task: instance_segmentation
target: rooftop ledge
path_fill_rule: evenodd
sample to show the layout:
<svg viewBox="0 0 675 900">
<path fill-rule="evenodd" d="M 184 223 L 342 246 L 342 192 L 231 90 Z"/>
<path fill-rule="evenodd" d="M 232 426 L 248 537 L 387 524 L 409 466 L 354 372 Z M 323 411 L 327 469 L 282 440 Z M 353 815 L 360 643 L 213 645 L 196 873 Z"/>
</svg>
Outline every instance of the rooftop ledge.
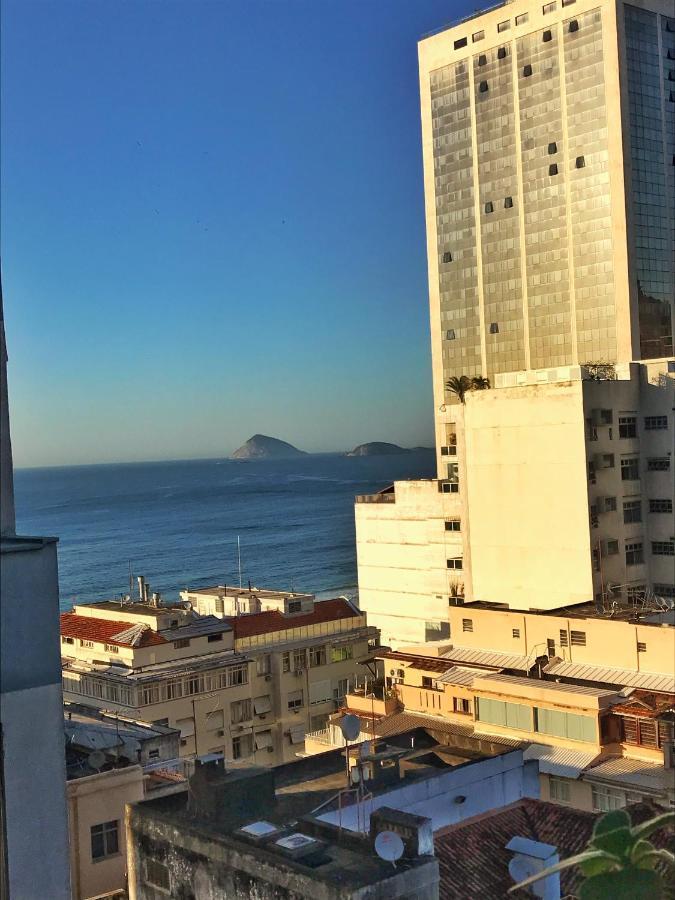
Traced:
<svg viewBox="0 0 675 900">
<path fill-rule="evenodd" d="M 41 549 L 50 544 L 58 542 L 58 537 L 44 536 L 3 535 L 2 535 L 0 538 L 0 553 L 8 553 L 23 552 Z"/>
</svg>

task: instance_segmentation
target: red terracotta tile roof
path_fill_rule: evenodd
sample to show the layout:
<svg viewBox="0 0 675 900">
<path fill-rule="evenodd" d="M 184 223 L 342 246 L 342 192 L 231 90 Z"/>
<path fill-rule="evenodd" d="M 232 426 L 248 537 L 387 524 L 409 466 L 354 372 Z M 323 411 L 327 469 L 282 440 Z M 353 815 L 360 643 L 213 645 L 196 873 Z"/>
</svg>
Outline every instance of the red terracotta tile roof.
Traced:
<svg viewBox="0 0 675 900">
<path fill-rule="evenodd" d="M 63 636 L 96 642 L 131 647 L 131 643 L 113 639 L 114 635 L 127 631 L 133 627 L 134 623 L 110 619 L 103 619 L 70 613 L 63 613 L 60 617 L 60 629 Z M 165 639 L 152 630 L 147 629 L 136 647 L 140 648 L 167 643 Z"/>
<path fill-rule="evenodd" d="M 563 859 L 580 852 L 588 845 L 597 814 L 529 798 L 524 798 L 494 812 L 489 812 L 441 830 L 434 836 L 435 852 L 439 860 L 440 878 L 439 900 L 466 900 L 474 897 L 495 900 L 513 896 L 514 900 L 526 900 L 532 896 L 526 889 L 509 895 L 507 890 L 515 884 L 507 869 L 513 854 L 504 847 L 515 835 L 555 846 Z M 574 867 L 561 872 L 561 896 L 576 895 L 583 878 L 579 869 Z M 663 811 L 656 806 L 644 801 L 628 808 L 632 823 L 637 824 Z M 669 846 L 668 830 L 663 829 L 652 838 L 657 846 Z"/>
<path fill-rule="evenodd" d="M 298 614 L 288 616 L 276 610 L 271 610 L 263 612 L 226 618 L 225 621 L 229 623 L 234 631 L 235 639 L 239 639 L 267 633 L 355 617 L 361 615 L 348 601 L 341 599 L 334 599 L 316 602 L 312 613 Z"/>
</svg>

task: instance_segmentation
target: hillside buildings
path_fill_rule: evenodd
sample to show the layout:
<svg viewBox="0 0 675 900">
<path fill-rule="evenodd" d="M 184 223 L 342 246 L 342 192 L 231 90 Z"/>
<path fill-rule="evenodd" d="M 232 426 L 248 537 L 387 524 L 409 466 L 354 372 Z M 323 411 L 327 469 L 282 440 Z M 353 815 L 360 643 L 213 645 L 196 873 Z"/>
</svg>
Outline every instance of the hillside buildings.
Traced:
<svg viewBox="0 0 675 900">
<path fill-rule="evenodd" d="M 438 479 L 397 484 L 381 494 L 357 498 L 356 511 L 360 602 L 387 645 L 448 639 L 448 604 L 479 601 L 520 609 L 548 610 L 591 601 L 600 608 L 675 595 L 674 448 L 675 360 L 673 356 L 675 195 L 675 19 L 666 0 L 648 0 L 635 5 L 611 0 L 505 3 L 420 41 L 419 55 Z"/>
<path fill-rule="evenodd" d="M 220 751 L 229 762 L 270 766 L 293 759 L 303 749 L 305 732 L 320 728 L 348 691 L 348 683 L 360 669 L 360 663 L 378 643 L 378 631 L 367 624 L 366 616 L 344 598 L 317 602 L 308 594 L 298 601 L 293 594 L 280 601 L 280 608 L 226 617 L 197 614 L 189 603 L 166 605 L 142 583 L 143 601 L 133 602 L 126 600 L 80 605 L 60 617 L 64 697 L 124 713 L 181 730 L 181 756 L 199 756 Z"/>
<path fill-rule="evenodd" d="M 66 900 L 70 895 L 65 766 L 63 747 L 61 684 L 58 633 L 58 588 L 56 538 L 17 535 L 14 508 L 13 475 L 6 373 L 7 359 L 0 287 L 0 468 L 1 472 L 0 583 L 0 898 L 16 900 L 32 900 L 35 896 Z M 40 736 L 36 741 L 36 723 L 40 724 Z"/>
</svg>

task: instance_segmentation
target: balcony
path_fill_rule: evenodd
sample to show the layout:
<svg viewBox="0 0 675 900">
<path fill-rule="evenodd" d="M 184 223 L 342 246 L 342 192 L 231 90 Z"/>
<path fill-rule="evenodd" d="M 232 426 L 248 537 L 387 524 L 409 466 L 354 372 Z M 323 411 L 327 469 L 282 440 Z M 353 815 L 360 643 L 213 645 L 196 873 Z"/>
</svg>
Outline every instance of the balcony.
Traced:
<svg viewBox="0 0 675 900">
<path fill-rule="evenodd" d="M 381 493 L 375 494 L 357 495 L 355 499 L 357 503 L 395 503 L 396 499 L 395 495 L 392 491 L 391 493 Z"/>
<path fill-rule="evenodd" d="M 366 688 L 357 688 L 347 694 L 344 705 L 351 711 L 379 715 L 388 715 L 398 710 L 399 706 L 398 698 L 394 692 L 385 688 L 384 685 L 370 685 Z"/>
</svg>

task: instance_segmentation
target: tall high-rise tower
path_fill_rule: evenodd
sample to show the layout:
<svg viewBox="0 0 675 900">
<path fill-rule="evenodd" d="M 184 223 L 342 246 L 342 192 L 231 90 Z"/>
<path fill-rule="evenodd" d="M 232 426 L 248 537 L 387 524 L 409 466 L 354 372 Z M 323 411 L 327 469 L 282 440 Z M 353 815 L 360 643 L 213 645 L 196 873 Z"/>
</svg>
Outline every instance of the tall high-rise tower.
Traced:
<svg viewBox="0 0 675 900">
<path fill-rule="evenodd" d="M 586 601 L 608 604 L 650 595 L 675 595 L 675 522 L 673 515 L 675 256 L 675 20 L 668 0 L 510 0 L 423 39 L 419 46 L 421 105 L 438 480 L 395 485 L 394 492 L 359 501 L 356 512 L 360 599 L 387 642 L 447 637 L 447 603 L 481 601 L 513 607 L 548 609 Z M 488 378 L 490 390 L 465 390 L 447 382 L 464 377 L 464 386 Z"/>
</svg>

